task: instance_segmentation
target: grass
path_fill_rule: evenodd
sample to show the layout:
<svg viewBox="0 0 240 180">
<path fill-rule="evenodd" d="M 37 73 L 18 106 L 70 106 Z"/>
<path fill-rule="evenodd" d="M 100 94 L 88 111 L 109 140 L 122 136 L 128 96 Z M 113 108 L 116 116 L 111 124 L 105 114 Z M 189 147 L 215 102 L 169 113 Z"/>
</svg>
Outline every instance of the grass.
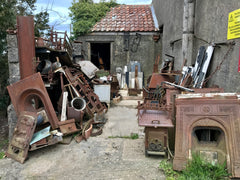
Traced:
<svg viewBox="0 0 240 180">
<path fill-rule="evenodd" d="M 7 147 L 8 141 L 8 140 L 4 140 L 0 141 L 0 150 L 2 150 L 6 145 Z M 5 155 L 5 152 L 4 151 L 0 151 L 0 159 L 3 159 Z"/>
<path fill-rule="evenodd" d="M 3 159 L 5 155 L 5 152 L 0 152 L 0 159 Z"/>
<path fill-rule="evenodd" d="M 172 163 L 171 163 L 167 160 L 162 160 L 160 163 L 159 167 L 164 173 L 166 177 L 166 180 L 173 180 L 178 178 L 179 174 L 179 172 L 174 171 L 173 168 Z"/>
<path fill-rule="evenodd" d="M 131 133 L 131 135 L 129 136 L 110 136 L 107 138 L 119 138 L 132 139 L 138 139 L 139 137 L 137 133 Z"/>
<path fill-rule="evenodd" d="M 181 172 L 177 172 L 172 169 L 172 165 L 169 161 L 164 160 L 160 162 L 159 168 L 162 169 L 166 176 L 166 180 L 175 180 L 173 179 L 182 180 L 216 180 L 223 179 L 229 176 L 230 175 L 227 171 L 226 167 L 226 163 L 222 164 L 213 165 L 209 162 L 205 162 L 201 157 L 197 155 L 193 155 L 193 160 L 189 161 L 186 167 L 186 169 Z"/>
</svg>

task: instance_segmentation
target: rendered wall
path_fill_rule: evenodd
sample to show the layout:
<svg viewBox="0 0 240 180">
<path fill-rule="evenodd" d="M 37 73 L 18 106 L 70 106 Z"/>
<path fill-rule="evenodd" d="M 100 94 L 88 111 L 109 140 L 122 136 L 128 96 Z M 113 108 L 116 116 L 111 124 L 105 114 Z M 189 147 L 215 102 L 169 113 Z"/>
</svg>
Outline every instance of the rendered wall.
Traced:
<svg viewBox="0 0 240 180">
<path fill-rule="evenodd" d="M 144 76 L 145 82 L 145 84 L 147 79 L 152 73 L 153 69 L 153 65 L 157 56 L 160 55 L 161 57 L 161 37 L 156 43 L 153 39 L 153 32 L 148 35 L 145 33 L 138 33 L 141 34 L 141 40 L 138 47 L 136 52 L 131 51 L 131 47 L 136 33 L 131 33 L 129 41 L 129 50 L 127 51 L 124 50 L 124 34 L 122 33 L 103 33 L 105 34 L 97 33 L 92 33 L 94 34 L 79 37 L 78 41 L 82 41 L 82 44 L 84 59 L 90 59 L 89 55 L 90 53 L 90 43 L 99 43 L 97 42 L 106 43 L 111 43 L 111 62 L 110 69 L 111 73 L 116 73 L 116 67 L 122 67 L 122 68 L 130 62 L 128 61 L 139 61 L 141 64 L 142 71 L 144 72 Z M 160 67 L 161 63 L 159 66 Z"/>
<path fill-rule="evenodd" d="M 194 40 L 193 57 L 193 62 L 188 62 L 188 66 L 195 62 L 196 57 L 199 47 L 203 45 L 206 46 L 211 42 L 217 43 L 224 42 L 230 42 L 227 39 L 228 13 L 240 8 L 240 0 L 195 0 L 195 17 L 194 32 L 195 36 Z M 184 7 L 183 0 L 153 0 L 154 9 L 159 23 L 159 25 L 163 24 L 162 50 L 163 58 L 165 53 L 175 56 L 175 69 L 180 70 L 183 61 L 182 58 L 182 44 L 181 40 L 182 36 L 183 8 Z M 235 39 L 236 44 L 231 52 L 224 61 L 221 67 L 208 82 L 208 87 L 215 85 L 223 88 L 227 92 L 240 92 L 240 85 L 239 80 L 240 76 L 238 72 L 239 49 L 240 45 L 240 39 Z M 222 60 L 228 49 L 228 46 L 221 45 L 220 47 L 215 48 L 214 55 L 209 67 L 210 73 L 213 72 Z M 170 43 L 171 41 L 176 41 L 171 47 Z"/>
</svg>

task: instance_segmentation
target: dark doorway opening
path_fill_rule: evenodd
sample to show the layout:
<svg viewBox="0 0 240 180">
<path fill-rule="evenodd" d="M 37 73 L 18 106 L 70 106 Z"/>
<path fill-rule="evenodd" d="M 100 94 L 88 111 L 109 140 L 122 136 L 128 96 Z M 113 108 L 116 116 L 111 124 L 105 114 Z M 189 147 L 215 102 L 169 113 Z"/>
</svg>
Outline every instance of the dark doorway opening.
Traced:
<svg viewBox="0 0 240 180">
<path fill-rule="evenodd" d="M 91 62 L 100 69 L 109 70 L 110 70 L 110 43 L 91 43 Z"/>
</svg>

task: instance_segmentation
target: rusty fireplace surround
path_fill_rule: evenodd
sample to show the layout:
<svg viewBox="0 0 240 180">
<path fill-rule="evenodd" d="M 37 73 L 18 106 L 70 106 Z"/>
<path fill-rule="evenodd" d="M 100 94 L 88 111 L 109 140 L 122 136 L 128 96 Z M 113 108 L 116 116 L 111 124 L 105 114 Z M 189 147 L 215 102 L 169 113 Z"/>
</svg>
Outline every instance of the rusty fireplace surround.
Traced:
<svg viewBox="0 0 240 180">
<path fill-rule="evenodd" d="M 175 151 L 175 155 L 173 163 L 173 168 L 176 170 L 183 170 L 188 160 L 192 158 L 192 154 L 195 153 L 200 154 L 205 151 L 208 154 L 214 154 L 216 159 L 215 160 L 219 162 L 226 161 L 227 163 L 228 172 L 232 174 L 232 177 L 236 177 L 240 178 L 240 142 L 238 139 L 240 136 L 240 115 L 239 111 L 240 107 L 239 103 L 240 101 L 240 96 L 235 93 L 205 93 L 201 94 L 179 94 L 176 98 L 176 128 Z M 208 132 L 212 131 L 212 138 L 209 139 L 209 142 L 199 141 L 196 135 L 196 130 L 202 130 Z M 216 131 L 219 137 L 218 139 L 215 137 Z"/>
</svg>

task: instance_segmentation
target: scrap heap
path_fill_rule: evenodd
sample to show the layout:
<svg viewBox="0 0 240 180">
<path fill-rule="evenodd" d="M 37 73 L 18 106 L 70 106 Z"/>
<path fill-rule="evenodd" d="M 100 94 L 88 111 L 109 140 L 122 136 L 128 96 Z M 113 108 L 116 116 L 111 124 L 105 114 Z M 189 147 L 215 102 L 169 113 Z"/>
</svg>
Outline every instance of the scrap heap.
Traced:
<svg viewBox="0 0 240 180">
<path fill-rule="evenodd" d="M 74 63 L 73 58 L 73 50 L 72 45 L 68 37 L 66 32 L 61 34 L 57 32 L 52 31 L 49 39 L 38 38 L 34 39 L 33 25 L 33 21 L 32 17 L 18 17 L 17 21 L 18 23 L 17 35 L 18 39 L 19 57 L 20 70 L 21 80 L 7 87 L 11 98 L 12 103 L 17 114 L 18 120 L 11 139 L 6 155 L 11 158 L 23 163 L 27 157 L 28 151 L 40 148 L 60 142 L 65 135 L 76 134 L 75 139 L 78 143 L 83 139 L 87 139 L 92 133 L 96 135 L 102 131 L 102 127 L 106 120 L 104 116 L 107 110 L 106 103 L 101 102 L 98 95 L 94 92 L 92 83 L 96 73 L 99 69 L 88 61 L 81 61 L 78 63 Z M 104 83 L 96 80 L 93 81 L 95 85 Z M 96 128 L 94 133 L 92 127 Z"/>
<path fill-rule="evenodd" d="M 223 90 L 219 88 L 202 88 L 203 84 L 206 74 L 209 63 L 214 49 L 214 45 L 210 45 L 206 51 L 205 48 L 201 47 L 196 60 L 196 64 L 194 68 L 190 66 L 183 66 L 182 71 L 173 71 L 174 56 L 166 55 L 171 58 L 163 61 L 162 66 L 159 74 L 158 70 L 159 56 L 156 60 L 153 69 L 153 74 L 149 78 L 147 85 L 144 89 L 143 94 L 144 98 L 144 102 L 138 105 L 138 118 L 139 126 L 145 127 L 145 155 L 172 155 L 171 150 L 174 150 L 175 136 L 175 131 L 174 127 L 176 126 L 175 117 L 175 95 L 183 93 L 198 93 L 219 92 L 223 92 Z"/>
</svg>

